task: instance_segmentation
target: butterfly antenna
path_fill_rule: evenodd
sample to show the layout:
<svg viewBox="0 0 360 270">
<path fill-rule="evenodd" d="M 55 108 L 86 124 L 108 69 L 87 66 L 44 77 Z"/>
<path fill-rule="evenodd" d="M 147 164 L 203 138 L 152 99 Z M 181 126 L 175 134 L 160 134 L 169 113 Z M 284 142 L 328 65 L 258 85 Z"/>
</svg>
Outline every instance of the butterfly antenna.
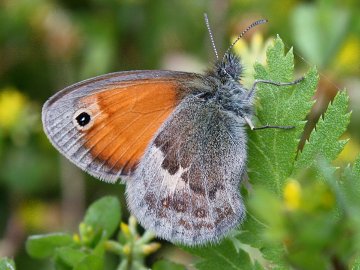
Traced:
<svg viewBox="0 0 360 270">
<path fill-rule="evenodd" d="M 212 32 L 210 26 L 208 17 L 206 13 L 204 13 L 205 23 L 209 33 L 212 46 L 217 59 L 218 60 L 219 58 L 217 50 L 215 44 Z"/>
<path fill-rule="evenodd" d="M 225 57 L 234 46 L 245 34 L 246 33 L 251 29 L 256 26 L 262 24 L 266 23 L 269 21 L 266 19 L 262 19 L 254 22 L 250 25 L 239 35 L 238 36 L 235 40 L 229 47 L 225 53 L 223 59 L 225 58 Z"/>
</svg>

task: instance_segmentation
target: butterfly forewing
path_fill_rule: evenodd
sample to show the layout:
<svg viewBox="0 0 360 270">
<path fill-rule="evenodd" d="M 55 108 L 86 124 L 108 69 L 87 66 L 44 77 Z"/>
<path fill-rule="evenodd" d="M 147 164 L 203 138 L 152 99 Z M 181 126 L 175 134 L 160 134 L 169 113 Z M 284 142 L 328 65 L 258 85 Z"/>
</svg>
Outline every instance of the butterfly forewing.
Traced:
<svg viewBox="0 0 360 270">
<path fill-rule="evenodd" d="M 43 122 L 46 133 L 55 147 L 76 165 L 98 178 L 113 182 L 117 180 L 121 175 L 127 175 L 134 171 L 146 148 L 156 132 L 189 90 L 183 86 L 183 82 L 194 81 L 198 80 L 195 74 L 179 72 L 159 71 L 134 71 L 114 73 L 94 78 L 74 85 L 64 89 L 48 100 L 43 108 Z"/>
</svg>

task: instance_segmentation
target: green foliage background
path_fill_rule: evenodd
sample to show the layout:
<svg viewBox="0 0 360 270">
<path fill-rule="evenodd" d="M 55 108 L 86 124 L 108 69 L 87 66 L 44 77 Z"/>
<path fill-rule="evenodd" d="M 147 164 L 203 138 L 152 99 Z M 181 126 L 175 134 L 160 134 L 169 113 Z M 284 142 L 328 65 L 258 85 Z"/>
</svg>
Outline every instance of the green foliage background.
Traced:
<svg viewBox="0 0 360 270">
<path fill-rule="evenodd" d="M 248 211 L 246 222 L 220 245 L 185 251 L 162 241 L 157 253 L 140 256 L 139 262 L 155 269 L 183 269 L 181 265 L 201 269 L 233 269 L 266 268 L 287 269 L 293 267 L 312 269 L 303 262 L 310 261 L 320 269 L 327 269 L 334 266 L 350 267 L 359 263 L 359 238 L 360 158 L 354 163 L 359 151 L 359 100 L 360 25 L 358 1 L 317 0 L 312 2 L 292 0 L 270 1 L 215 1 L 79 0 L 7 0 L 0 3 L 0 146 L 0 256 L 13 258 L 18 269 L 51 269 L 58 257 L 73 258 L 72 263 L 84 257 L 75 248 L 85 248 L 92 254 L 101 241 L 111 241 L 107 249 L 95 254 L 106 259 L 105 269 L 115 269 L 125 257 L 117 243 L 124 243 L 123 230 L 118 229 L 119 221 L 127 222 L 128 214 L 121 185 L 112 185 L 91 179 L 63 160 L 51 146 L 43 134 L 40 119 L 41 104 L 54 92 L 74 82 L 112 71 L 135 69 L 168 69 L 201 72 L 213 63 L 214 57 L 203 20 L 203 13 L 208 12 L 219 53 L 224 52 L 231 40 L 251 22 L 264 17 L 270 21 L 267 25 L 255 29 L 246 35 L 247 50 L 235 48 L 244 60 L 247 77 L 243 79 L 250 82 L 255 78 L 289 81 L 304 75 L 305 79 L 299 86 L 279 88 L 267 85 L 258 85 L 257 124 L 272 124 L 295 125 L 295 129 L 289 131 L 265 130 L 249 133 L 249 177 L 252 189 L 243 191 Z M 65 243 L 51 260 L 35 260 L 36 254 L 24 250 L 27 236 L 47 233 L 62 239 Z M 95 224 L 86 210 L 91 203 L 107 194 L 120 203 L 122 211 L 113 210 L 115 214 L 103 218 L 108 228 Z M 256 64 L 252 72 L 253 62 L 261 60 L 266 41 L 257 41 L 255 32 L 265 39 L 275 37 L 274 47 L 268 51 L 267 65 Z M 74 243 L 73 233 L 92 238 L 93 242 Z M 291 208 L 291 200 L 297 201 L 297 207 Z M 12 262 L 0 261 L 0 268 Z M 338 92 L 344 85 L 348 91 Z M 310 133 L 320 116 L 316 129 Z M 350 127 L 340 139 L 350 121 Z M 108 236 L 100 237 L 105 230 Z M 299 143 L 302 151 L 297 151 Z"/>
</svg>

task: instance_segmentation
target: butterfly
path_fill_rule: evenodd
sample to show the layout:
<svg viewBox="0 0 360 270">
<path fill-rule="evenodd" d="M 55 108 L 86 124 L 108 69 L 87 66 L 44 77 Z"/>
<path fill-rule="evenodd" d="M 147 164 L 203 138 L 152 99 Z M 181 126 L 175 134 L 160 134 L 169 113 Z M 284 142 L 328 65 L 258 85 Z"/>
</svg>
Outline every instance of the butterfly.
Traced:
<svg viewBox="0 0 360 270">
<path fill-rule="evenodd" d="M 246 124 L 252 129 L 276 128 L 288 129 L 292 126 L 266 126 L 255 128 L 251 121 L 254 114 L 254 106 L 255 88 L 258 83 L 267 83 L 280 86 L 297 84 L 301 79 L 291 82 L 276 82 L 257 79 L 251 89 L 247 89 L 239 82 L 243 69 L 239 57 L 231 52 L 232 46 L 251 28 L 267 21 L 261 20 L 255 22 L 242 32 L 225 53 L 223 58 L 219 59 L 206 14 L 205 20 L 217 60 L 212 69 L 203 74 L 173 71 L 150 70 L 117 72 L 89 79 L 65 88 L 50 98 L 43 106 L 42 117 L 44 130 L 53 145 L 74 164 L 95 177 L 112 183 L 117 182 L 120 178 L 125 179 L 127 203 L 130 211 L 146 229 L 154 231 L 157 236 L 172 242 L 191 246 L 217 242 L 231 230 L 241 223 L 245 216 L 245 210 L 239 187 L 246 170 L 247 154 L 247 145 Z"/>
</svg>

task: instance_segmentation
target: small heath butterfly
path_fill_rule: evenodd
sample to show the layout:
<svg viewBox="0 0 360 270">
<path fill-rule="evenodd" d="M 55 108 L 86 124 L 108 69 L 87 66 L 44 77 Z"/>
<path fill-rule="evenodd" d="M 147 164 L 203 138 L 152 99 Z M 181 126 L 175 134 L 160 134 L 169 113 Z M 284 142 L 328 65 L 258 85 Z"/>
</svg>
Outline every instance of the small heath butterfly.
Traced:
<svg viewBox="0 0 360 270">
<path fill-rule="evenodd" d="M 131 212 L 147 230 L 154 231 L 157 236 L 172 242 L 191 246 L 213 242 L 217 242 L 244 219 L 245 210 L 239 190 L 239 186 L 245 173 L 247 158 L 247 138 L 245 124 L 252 129 L 277 128 L 288 129 L 292 126 L 272 126 L 254 127 L 251 121 L 254 113 L 254 104 L 255 88 L 258 83 L 266 83 L 280 86 L 297 84 L 302 79 L 283 83 L 264 80 L 256 80 L 251 89 L 247 89 L 239 82 L 243 69 L 239 57 L 231 52 L 232 46 L 251 28 L 267 21 L 261 20 L 255 22 L 242 32 L 221 58 L 218 57 L 206 14 L 205 19 L 217 60 L 214 66 L 204 74 L 172 71 L 150 70 L 117 72 L 89 79 L 65 88 L 50 98 L 43 106 L 42 119 L 45 132 L 52 143 L 63 155 L 80 168 L 99 179 L 113 183 L 122 178 L 126 184 L 127 203 Z"/>
</svg>

